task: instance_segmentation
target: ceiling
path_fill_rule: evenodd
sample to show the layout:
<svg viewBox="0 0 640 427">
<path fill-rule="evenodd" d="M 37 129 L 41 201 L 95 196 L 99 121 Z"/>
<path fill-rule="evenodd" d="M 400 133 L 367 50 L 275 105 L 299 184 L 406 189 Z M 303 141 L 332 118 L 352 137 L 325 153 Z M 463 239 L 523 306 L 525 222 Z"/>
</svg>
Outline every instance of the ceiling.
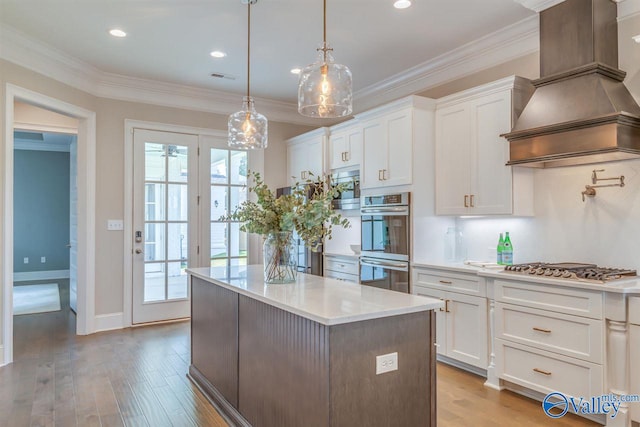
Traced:
<svg viewBox="0 0 640 427">
<path fill-rule="evenodd" d="M 0 0 L 0 22 L 25 36 L 63 52 L 106 73 L 177 84 L 241 95 L 246 89 L 246 6 L 235 0 Z M 328 41 L 334 48 L 335 61 L 351 67 L 355 93 L 369 91 L 381 82 L 491 33 L 536 15 L 514 0 L 415 0 L 411 8 L 400 10 L 393 8 L 393 0 L 328 0 Z M 322 40 L 322 0 L 260 0 L 252 8 L 252 55 L 251 89 L 256 97 L 295 104 L 297 95 L 297 76 L 290 73 L 290 68 L 304 66 L 316 60 L 315 49 Z M 108 30 L 115 27 L 123 29 L 129 36 L 120 39 L 109 36 Z M 224 50 L 228 55 L 224 59 L 214 59 L 208 54 L 213 50 Z M 236 76 L 235 80 L 209 77 L 215 72 Z"/>
</svg>

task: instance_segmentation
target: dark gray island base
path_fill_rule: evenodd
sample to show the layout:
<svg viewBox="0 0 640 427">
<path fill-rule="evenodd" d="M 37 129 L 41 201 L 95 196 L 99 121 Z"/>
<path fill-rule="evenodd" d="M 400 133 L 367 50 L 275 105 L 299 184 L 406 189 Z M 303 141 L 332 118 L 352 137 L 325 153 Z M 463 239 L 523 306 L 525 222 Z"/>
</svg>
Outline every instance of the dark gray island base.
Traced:
<svg viewBox="0 0 640 427">
<path fill-rule="evenodd" d="M 311 276 L 301 278 L 294 285 L 270 285 L 259 295 L 251 284 L 252 272 L 239 272 L 240 280 L 234 285 L 232 279 L 215 279 L 225 274 L 206 269 L 194 269 L 190 271 L 192 289 L 191 352 L 192 358 L 188 377 L 202 389 L 231 425 L 276 427 L 299 426 L 435 426 L 435 314 L 432 308 L 419 309 L 414 306 L 406 313 L 389 315 L 393 310 L 375 314 L 367 290 L 364 302 L 358 307 L 354 307 L 353 298 L 343 301 L 345 315 L 331 312 L 331 316 L 321 317 L 329 311 L 326 307 L 335 295 L 320 299 L 326 286 L 333 293 L 345 286 L 350 293 L 357 292 L 362 287 Z M 398 352 L 398 369 L 376 375 L 376 356 Z M 376 294 L 377 301 L 385 296 Z M 435 307 L 433 300 L 424 299 Z M 320 318 L 312 320 L 319 312 Z M 282 305 L 291 303 L 291 308 Z"/>
</svg>

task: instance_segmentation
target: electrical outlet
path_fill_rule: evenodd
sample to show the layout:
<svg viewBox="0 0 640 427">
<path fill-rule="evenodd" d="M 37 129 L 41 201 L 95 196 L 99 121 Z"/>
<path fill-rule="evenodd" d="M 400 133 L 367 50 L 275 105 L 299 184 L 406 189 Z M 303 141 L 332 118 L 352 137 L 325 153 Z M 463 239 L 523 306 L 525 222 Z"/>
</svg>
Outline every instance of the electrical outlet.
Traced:
<svg viewBox="0 0 640 427">
<path fill-rule="evenodd" d="M 376 375 L 388 372 L 398 370 L 398 352 L 388 354 L 376 356 Z"/>
<path fill-rule="evenodd" d="M 29 259 L 28 257 L 24 257 L 23 262 L 24 264 L 28 264 L 29 263 Z"/>
<path fill-rule="evenodd" d="M 42 256 L 41 259 L 41 263 L 46 263 L 46 257 Z"/>
</svg>

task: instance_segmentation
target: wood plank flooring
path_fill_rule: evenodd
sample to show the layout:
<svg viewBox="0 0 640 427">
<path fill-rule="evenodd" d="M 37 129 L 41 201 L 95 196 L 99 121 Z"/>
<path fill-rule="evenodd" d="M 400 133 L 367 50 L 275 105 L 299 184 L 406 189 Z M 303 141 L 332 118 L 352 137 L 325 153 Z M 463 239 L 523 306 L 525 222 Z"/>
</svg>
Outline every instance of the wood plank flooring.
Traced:
<svg viewBox="0 0 640 427">
<path fill-rule="evenodd" d="M 75 318 L 68 306 L 68 282 L 61 281 L 62 310 L 58 312 L 16 316 L 14 320 L 14 363 L 0 368 L 0 427 L 47 426 L 103 426 L 202 426 L 221 427 L 227 425 L 201 393 L 186 377 L 190 358 L 189 322 L 151 326 L 101 333 L 83 337 L 75 335 Z M 541 410 L 540 403 L 507 391 L 499 392 L 483 386 L 484 379 L 446 365 L 438 364 L 438 427 L 454 427 L 597 426 L 599 425 L 570 414 L 559 420 L 550 420 Z"/>
</svg>

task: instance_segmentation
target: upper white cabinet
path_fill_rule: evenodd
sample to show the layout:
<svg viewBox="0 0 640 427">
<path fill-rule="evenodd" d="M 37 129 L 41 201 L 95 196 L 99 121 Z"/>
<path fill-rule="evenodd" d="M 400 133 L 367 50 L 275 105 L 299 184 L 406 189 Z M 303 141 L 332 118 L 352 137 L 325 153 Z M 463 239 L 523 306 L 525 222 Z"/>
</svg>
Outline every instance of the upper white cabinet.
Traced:
<svg viewBox="0 0 640 427">
<path fill-rule="evenodd" d="M 291 184 L 303 181 L 313 176 L 322 176 L 325 171 L 325 154 L 328 136 L 328 128 L 322 128 L 303 134 L 287 140 L 287 172 Z"/>
<path fill-rule="evenodd" d="M 350 121 L 331 127 L 330 132 L 329 153 L 330 151 L 330 169 L 337 169 L 358 166 L 362 163 L 362 130 L 360 125 L 355 119 Z"/>
<path fill-rule="evenodd" d="M 440 215 L 475 215 L 500 214 L 533 215 L 533 177 L 531 169 L 514 168 L 505 165 L 509 158 L 508 141 L 499 135 L 509 131 L 533 90 L 529 80 L 513 76 L 437 100 L 436 121 L 436 213 Z"/>
<path fill-rule="evenodd" d="M 427 98 L 410 96 L 386 105 L 356 116 L 361 125 L 363 146 L 363 160 L 361 166 L 361 188 L 366 189 L 411 184 L 413 179 L 413 158 L 414 144 L 420 143 L 427 138 L 422 114 L 432 114 L 435 106 L 435 101 Z"/>
</svg>

